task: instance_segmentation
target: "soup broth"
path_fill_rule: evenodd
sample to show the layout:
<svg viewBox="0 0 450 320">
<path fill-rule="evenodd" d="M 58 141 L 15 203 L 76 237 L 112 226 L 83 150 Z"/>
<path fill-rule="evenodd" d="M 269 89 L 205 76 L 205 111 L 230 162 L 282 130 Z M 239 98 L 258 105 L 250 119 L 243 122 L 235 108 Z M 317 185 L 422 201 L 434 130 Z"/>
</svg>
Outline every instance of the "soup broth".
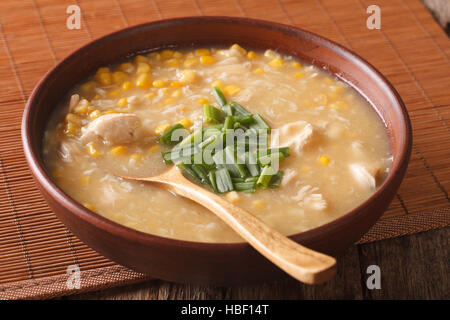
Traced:
<svg viewBox="0 0 450 320">
<path fill-rule="evenodd" d="M 373 194 L 387 173 L 392 160 L 388 138 L 383 123 L 365 99 L 346 84 L 322 70 L 271 50 L 263 52 L 248 51 L 237 45 L 228 48 L 204 48 L 180 50 L 165 50 L 137 56 L 115 65 L 99 69 L 93 76 L 74 88 L 52 115 L 45 134 L 43 153 L 46 165 L 58 185 L 71 197 L 93 211 L 120 224 L 148 233 L 177 239 L 205 242 L 238 242 L 243 240 L 212 213 L 191 201 L 174 195 L 151 184 L 124 180 L 111 173 L 117 173 L 129 176 L 146 176 L 156 174 L 168 169 L 160 153 L 168 148 L 157 141 L 160 135 L 172 125 L 179 122 L 191 131 L 202 126 L 203 104 L 216 102 L 210 92 L 212 87 L 220 87 L 228 100 L 244 105 L 249 112 L 259 114 L 273 129 L 272 136 L 278 136 L 280 146 L 289 145 L 291 154 L 279 165 L 284 174 L 281 184 L 278 188 L 260 188 L 253 193 L 229 192 L 221 195 L 287 236 L 311 229 L 336 219 L 359 205 Z"/>
</svg>

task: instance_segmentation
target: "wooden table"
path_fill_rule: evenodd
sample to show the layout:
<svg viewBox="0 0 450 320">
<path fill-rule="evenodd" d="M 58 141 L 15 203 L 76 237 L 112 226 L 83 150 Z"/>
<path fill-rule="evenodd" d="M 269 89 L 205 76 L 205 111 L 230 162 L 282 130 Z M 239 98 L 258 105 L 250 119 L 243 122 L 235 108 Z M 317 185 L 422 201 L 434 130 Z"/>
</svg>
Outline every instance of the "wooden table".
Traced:
<svg viewBox="0 0 450 320">
<path fill-rule="evenodd" d="M 136 285 L 65 297 L 62 299 L 446 299 L 450 299 L 449 263 L 450 259 L 449 252 L 450 227 L 421 233 L 352 247 L 346 251 L 345 255 L 339 258 L 337 276 L 331 282 L 317 286 L 307 286 L 290 279 L 277 282 L 246 286 L 232 287 L 221 287 L 186 285 L 172 283 L 156 280 Z M 379 265 L 381 272 L 381 289 L 367 290 L 366 281 L 368 276 L 366 272 L 368 265 Z"/>
</svg>

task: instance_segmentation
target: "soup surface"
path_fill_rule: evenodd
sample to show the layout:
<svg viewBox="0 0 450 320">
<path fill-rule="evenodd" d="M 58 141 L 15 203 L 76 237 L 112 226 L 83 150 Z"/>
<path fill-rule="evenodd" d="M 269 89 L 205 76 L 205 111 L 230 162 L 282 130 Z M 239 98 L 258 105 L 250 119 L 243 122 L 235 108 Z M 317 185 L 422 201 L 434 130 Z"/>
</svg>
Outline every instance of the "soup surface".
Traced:
<svg viewBox="0 0 450 320">
<path fill-rule="evenodd" d="M 347 85 L 318 68 L 268 50 L 264 52 L 247 51 L 236 44 L 227 49 L 215 48 L 193 49 L 177 51 L 167 50 L 136 56 L 119 64 L 100 69 L 90 78 L 73 89 L 52 116 L 44 137 L 44 159 L 57 184 L 70 196 L 88 208 L 120 224 L 148 233 L 178 239 L 206 242 L 235 242 L 243 240 L 212 213 L 191 201 L 174 195 L 149 184 L 123 180 L 111 174 L 112 172 L 130 176 L 146 176 L 156 174 L 168 168 L 162 161 L 161 152 L 167 148 L 158 142 L 160 135 L 172 125 L 179 122 L 191 131 L 202 126 L 202 105 L 215 102 L 210 88 L 220 87 L 228 99 L 243 105 L 252 113 L 260 114 L 273 129 L 272 136 L 279 138 L 279 146 L 290 146 L 290 156 L 279 165 L 285 173 L 279 188 L 258 189 L 255 193 L 231 192 L 221 195 L 229 201 L 255 215 L 270 226 L 287 235 L 305 231 L 336 219 L 357 206 L 373 194 L 386 175 L 392 160 L 388 138 L 382 122 L 366 101 Z"/>
</svg>

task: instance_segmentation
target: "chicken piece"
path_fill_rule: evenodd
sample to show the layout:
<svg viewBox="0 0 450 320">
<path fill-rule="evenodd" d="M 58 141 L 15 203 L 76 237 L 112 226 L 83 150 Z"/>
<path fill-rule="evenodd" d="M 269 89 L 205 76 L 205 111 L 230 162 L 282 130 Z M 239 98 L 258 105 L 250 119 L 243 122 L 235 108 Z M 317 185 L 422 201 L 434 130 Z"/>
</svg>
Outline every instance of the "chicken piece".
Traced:
<svg viewBox="0 0 450 320">
<path fill-rule="evenodd" d="M 281 128 L 272 131 L 271 140 L 271 146 L 289 147 L 292 154 L 293 153 L 299 155 L 304 147 L 311 139 L 313 132 L 313 126 L 309 123 L 301 120 L 296 122 L 292 122 L 282 126 Z"/>
<path fill-rule="evenodd" d="M 73 94 L 70 99 L 69 106 L 69 110 L 72 111 L 78 104 L 80 100 L 80 96 L 77 94 Z"/>
<path fill-rule="evenodd" d="M 355 179 L 361 186 L 373 189 L 375 189 L 377 185 L 377 179 L 379 178 L 380 170 L 380 166 L 374 164 L 370 165 L 371 164 L 358 163 L 354 163 L 349 165 L 350 170 L 352 174 Z"/>
<path fill-rule="evenodd" d="M 298 192 L 296 196 L 293 197 L 293 200 L 297 201 L 301 207 L 306 207 L 310 209 L 317 210 L 323 210 L 327 208 L 327 202 L 323 198 L 322 194 L 316 192 L 319 190 L 317 187 L 313 187 L 309 185 L 305 185 Z"/>
<path fill-rule="evenodd" d="M 295 181 L 295 179 L 293 179 L 297 177 L 297 171 L 292 169 L 288 169 L 290 168 L 286 169 L 285 169 L 283 177 L 281 184 L 282 186 L 286 186 L 290 184 L 293 181 Z"/>
<path fill-rule="evenodd" d="M 117 113 L 115 114 L 108 114 L 101 116 L 93 121 L 86 127 L 82 129 L 82 135 L 80 139 L 84 143 L 100 138 L 107 144 L 129 143 L 138 139 L 141 135 L 141 122 L 137 115 L 121 113 Z"/>
</svg>

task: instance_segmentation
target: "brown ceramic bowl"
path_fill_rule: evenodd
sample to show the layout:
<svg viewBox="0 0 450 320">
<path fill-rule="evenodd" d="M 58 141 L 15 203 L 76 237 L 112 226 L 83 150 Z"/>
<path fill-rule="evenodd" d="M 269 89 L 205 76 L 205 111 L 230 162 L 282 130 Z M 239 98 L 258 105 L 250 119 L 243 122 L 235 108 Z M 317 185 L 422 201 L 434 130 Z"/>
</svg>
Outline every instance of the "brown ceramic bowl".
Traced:
<svg viewBox="0 0 450 320">
<path fill-rule="evenodd" d="M 183 47 L 195 45 L 203 46 L 212 45 L 227 46 L 237 42 L 247 48 L 262 49 L 272 48 L 318 66 L 339 77 L 365 96 L 385 123 L 390 139 L 394 159 L 388 176 L 373 196 L 356 208 L 338 219 L 309 231 L 293 235 L 292 239 L 310 248 L 334 255 L 338 254 L 358 240 L 376 221 L 385 210 L 393 198 L 405 173 L 409 159 L 412 139 L 410 123 L 405 107 L 396 91 L 382 75 L 359 56 L 331 41 L 306 31 L 290 26 L 264 21 L 242 18 L 218 17 L 192 17 L 153 22 L 125 29 L 98 39 L 77 50 L 48 72 L 33 91 L 26 106 L 23 118 L 22 133 L 25 154 L 38 186 L 58 218 L 77 236 L 91 247 L 106 257 L 132 269 L 162 279 L 180 282 L 226 284 L 261 281 L 279 278 L 283 273 L 245 243 L 226 244 L 218 243 L 201 243 L 175 240 L 143 233 L 115 223 L 85 208 L 62 191 L 53 181 L 43 163 L 41 150 L 44 131 L 50 114 L 70 88 L 101 66 L 116 62 L 137 52 L 172 46 Z"/>
</svg>

